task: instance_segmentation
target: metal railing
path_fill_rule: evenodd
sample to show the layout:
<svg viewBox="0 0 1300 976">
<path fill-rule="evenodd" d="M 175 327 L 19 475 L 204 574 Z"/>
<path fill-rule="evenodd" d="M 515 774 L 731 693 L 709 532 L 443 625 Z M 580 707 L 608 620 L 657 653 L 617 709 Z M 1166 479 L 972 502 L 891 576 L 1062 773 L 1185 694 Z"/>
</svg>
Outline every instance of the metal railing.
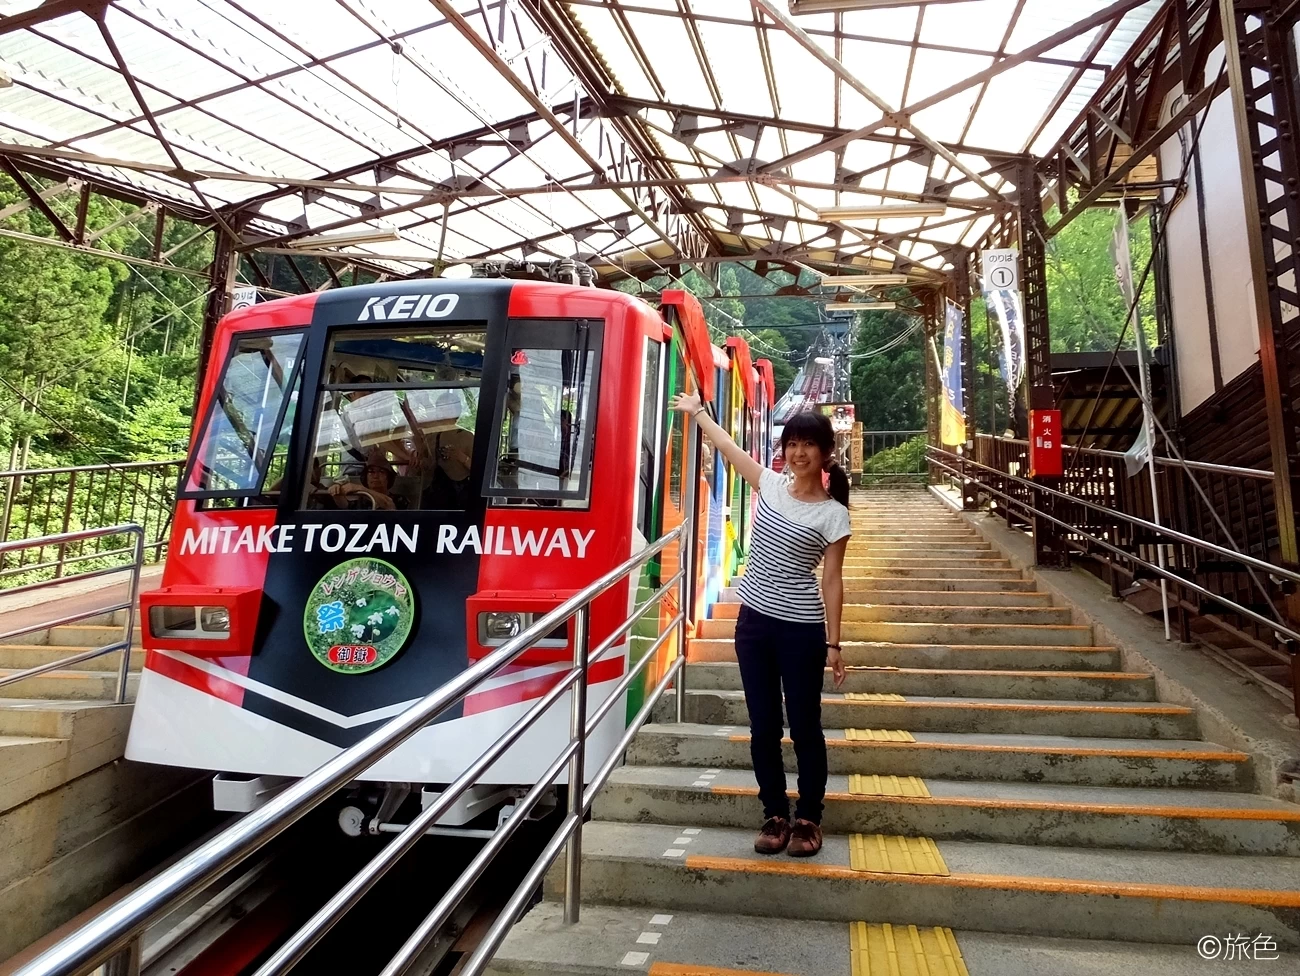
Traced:
<svg viewBox="0 0 1300 976">
<path fill-rule="evenodd" d="M 123 640 L 0 676 L 0 688 L 37 676 L 120 651 L 121 657 L 114 700 L 120 704 L 126 701 L 132 647 L 141 574 L 146 546 L 144 529 L 136 524 L 123 524 L 104 528 L 90 529 L 31 539 L 0 542 L 0 557 L 29 548 L 65 547 L 104 538 L 129 537 L 134 539 L 132 545 L 113 549 L 114 556 L 130 555 L 130 561 L 85 571 L 75 576 L 38 581 L 4 591 L 6 595 L 23 592 L 48 589 L 56 593 L 59 586 L 75 580 L 106 577 L 128 572 L 127 596 L 125 601 L 38 622 L 0 633 L 0 645 L 16 637 L 108 614 L 124 613 Z"/>
<path fill-rule="evenodd" d="M 146 550 L 153 562 L 160 562 L 167 543 L 177 485 L 185 459 L 163 461 L 22 470 L 0 472 L 0 538 L 9 541 L 57 537 L 83 529 L 126 523 L 139 525 L 146 535 Z M 124 551 L 106 534 L 27 548 L 15 559 L 7 552 L 0 552 L 0 591 L 11 591 L 14 584 L 64 577 L 70 566 L 82 569 L 105 565 Z"/>
<path fill-rule="evenodd" d="M 190 853 L 17 970 L 12 976 L 80 976 L 104 964 L 113 976 L 135 976 L 141 965 L 143 931 L 177 904 L 260 849 L 571 618 L 574 622 L 574 660 L 555 686 L 463 771 L 460 776 L 335 894 L 256 971 L 256 976 L 283 973 L 296 965 L 466 791 L 563 696 L 572 689 L 569 742 L 381 972 L 386 976 L 401 974 L 434 937 L 563 770 L 568 769 L 568 805 L 562 823 L 471 955 L 456 970 L 465 976 L 482 973 L 561 850 L 567 845 L 564 909 L 566 921 L 577 922 L 579 912 L 582 823 L 587 810 L 671 682 L 676 689 L 678 721 L 682 719 L 685 614 L 692 522 L 687 521 L 535 622 L 532 626 L 391 720 Z M 590 610 L 592 602 L 675 542 L 681 547 L 679 569 L 595 648 L 590 648 Z M 678 607 L 646 652 L 595 711 L 587 712 L 587 668 L 623 641 L 638 620 L 677 587 Z M 586 740 L 676 633 L 680 652 L 665 672 L 609 756 L 583 789 Z"/>
<path fill-rule="evenodd" d="M 1300 573 L 1230 545 L 1208 541 L 1168 520 L 1162 524 L 1119 509 L 1127 488 L 1114 487 L 1085 496 L 1071 478 L 1063 479 L 1061 490 L 1030 480 L 1024 458 L 1018 454 L 1024 442 L 994 439 L 985 455 L 1004 463 L 997 466 L 932 446 L 927 450 L 930 466 L 961 483 L 975 481 L 980 492 L 1025 521 L 1042 520 L 1063 529 L 1063 539 L 1072 550 L 1098 559 L 1107 567 L 1114 596 L 1120 595 L 1120 577 L 1142 586 L 1156 586 L 1161 579 L 1168 586 L 1171 607 L 1177 611 L 1182 641 L 1191 640 L 1190 620 L 1196 616 L 1263 653 L 1277 665 L 1289 668 L 1294 678 L 1300 673 L 1300 625 L 1279 612 L 1286 596 L 1300 581 Z M 1222 469 L 1199 463 L 1193 470 L 1224 477 L 1253 478 L 1252 469 Z M 1111 475 L 1115 483 L 1128 482 L 1121 467 Z M 1290 695 L 1300 716 L 1300 698 L 1294 685 Z M 1285 686 L 1269 681 L 1275 689 L 1286 695 Z M 1123 456 L 1109 452 L 1118 467 Z"/>
<path fill-rule="evenodd" d="M 864 484 L 877 485 L 892 483 L 913 483 L 923 481 L 927 471 L 923 449 L 918 452 L 915 463 L 902 465 L 890 465 L 882 466 L 879 459 L 873 466 L 873 460 L 883 452 L 899 448 L 926 434 L 925 430 L 865 430 L 863 434 L 863 470 L 862 479 Z"/>
</svg>

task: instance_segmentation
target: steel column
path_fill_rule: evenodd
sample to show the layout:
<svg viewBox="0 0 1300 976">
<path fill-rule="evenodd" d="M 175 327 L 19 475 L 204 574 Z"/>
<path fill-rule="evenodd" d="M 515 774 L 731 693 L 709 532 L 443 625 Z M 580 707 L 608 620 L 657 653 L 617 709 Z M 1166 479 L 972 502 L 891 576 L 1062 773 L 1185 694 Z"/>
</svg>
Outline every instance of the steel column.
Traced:
<svg viewBox="0 0 1300 976">
<path fill-rule="evenodd" d="M 1038 178 L 1032 160 L 1025 158 L 1017 164 L 1015 175 L 1017 194 L 1022 293 L 1026 338 L 1026 358 L 1025 377 L 1028 409 L 1045 410 L 1056 407 L 1052 375 L 1045 250 L 1046 228 L 1038 186 Z M 1048 519 L 1033 516 L 1032 521 L 1036 565 L 1064 569 L 1069 566 L 1069 553 L 1060 526 Z M 1015 426 L 1019 436 L 1028 436 L 1027 415 L 1020 415 L 1026 404 L 1017 396 Z M 1036 478 L 1037 482 L 1056 489 L 1060 486 L 1060 478 Z M 1049 496 L 1043 501 L 1050 514 L 1054 514 L 1055 501 Z"/>
<path fill-rule="evenodd" d="M 1283 565 L 1297 564 L 1295 500 L 1300 493 L 1296 419 L 1292 404 L 1292 376 L 1288 341 L 1300 310 L 1300 299 L 1297 295 L 1297 235 L 1300 231 L 1300 205 L 1296 197 L 1300 168 L 1294 139 L 1297 122 L 1296 72 L 1288 50 L 1291 19 L 1281 23 L 1276 16 L 1283 4 L 1274 0 L 1224 0 L 1221 7 L 1228 71 L 1237 131 L 1249 240 L 1254 301 L 1260 340 L 1260 359 L 1268 417 L 1278 535 L 1278 558 Z"/>
</svg>

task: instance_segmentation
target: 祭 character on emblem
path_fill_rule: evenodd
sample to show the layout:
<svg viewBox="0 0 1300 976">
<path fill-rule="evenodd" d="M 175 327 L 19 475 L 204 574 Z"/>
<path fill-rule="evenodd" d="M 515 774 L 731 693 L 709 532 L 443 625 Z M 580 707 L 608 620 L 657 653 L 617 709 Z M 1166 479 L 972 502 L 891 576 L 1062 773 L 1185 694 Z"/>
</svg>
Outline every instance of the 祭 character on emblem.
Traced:
<svg viewBox="0 0 1300 976">
<path fill-rule="evenodd" d="M 324 666 L 341 673 L 362 673 L 382 666 L 402 650 L 410 633 L 414 614 L 414 605 L 411 588 L 405 577 L 397 568 L 382 560 L 366 557 L 348 561 L 329 571 L 313 589 L 304 614 L 304 636 L 313 655 Z"/>
</svg>

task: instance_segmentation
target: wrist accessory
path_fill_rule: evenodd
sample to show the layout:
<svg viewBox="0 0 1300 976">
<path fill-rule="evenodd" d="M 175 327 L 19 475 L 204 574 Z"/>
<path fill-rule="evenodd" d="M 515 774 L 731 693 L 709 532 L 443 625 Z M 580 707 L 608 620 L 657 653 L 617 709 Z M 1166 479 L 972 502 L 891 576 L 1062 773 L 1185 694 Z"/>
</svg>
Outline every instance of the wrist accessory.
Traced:
<svg viewBox="0 0 1300 976">
<path fill-rule="evenodd" d="M 841 645 L 837 643 L 828 643 L 827 646 L 828 649 L 834 649 L 838 651 L 842 650 Z"/>
<path fill-rule="evenodd" d="M 702 406 L 691 412 L 693 413 L 690 415 L 693 417 L 698 416 L 698 415 L 707 411 L 707 407 Z"/>
</svg>

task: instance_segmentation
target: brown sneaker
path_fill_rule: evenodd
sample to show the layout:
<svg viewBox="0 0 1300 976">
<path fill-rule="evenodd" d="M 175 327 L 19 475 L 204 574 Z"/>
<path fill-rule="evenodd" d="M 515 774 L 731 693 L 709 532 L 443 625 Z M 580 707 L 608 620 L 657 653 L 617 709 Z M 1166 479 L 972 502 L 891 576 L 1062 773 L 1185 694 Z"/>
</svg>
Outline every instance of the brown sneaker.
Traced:
<svg viewBox="0 0 1300 976">
<path fill-rule="evenodd" d="M 793 857 L 808 857 L 815 856 L 822 849 L 822 832 L 819 826 L 803 819 L 796 819 L 790 831 L 791 835 L 788 842 L 787 853 Z"/>
<path fill-rule="evenodd" d="M 778 854 L 787 847 L 791 836 L 791 826 L 788 820 L 782 817 L 771 817 L 763 825 L 755 841 L 754 848 L 757 853 L 768 855 Z"/>
</svg>

